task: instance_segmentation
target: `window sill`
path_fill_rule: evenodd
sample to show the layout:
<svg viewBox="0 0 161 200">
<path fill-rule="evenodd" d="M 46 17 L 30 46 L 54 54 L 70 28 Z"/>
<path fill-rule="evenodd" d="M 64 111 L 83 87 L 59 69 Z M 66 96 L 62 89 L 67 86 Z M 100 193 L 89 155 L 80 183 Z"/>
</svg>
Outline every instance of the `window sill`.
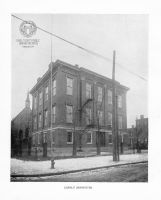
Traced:
<svg viewBox="0 0 161 200">
<path fill-rule="evenodd" d="M 67 142 L 67 144 L 73 144 L 73 142 Z"/>
</svg>

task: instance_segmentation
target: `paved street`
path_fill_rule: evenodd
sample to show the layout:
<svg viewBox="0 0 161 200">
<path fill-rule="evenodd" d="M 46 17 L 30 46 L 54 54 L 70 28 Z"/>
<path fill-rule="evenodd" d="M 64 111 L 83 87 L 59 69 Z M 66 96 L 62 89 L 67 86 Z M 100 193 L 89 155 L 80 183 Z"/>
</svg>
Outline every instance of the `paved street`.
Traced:
<svg viewBox="0 0 161 200">
<path fill-rule="evenodd" d="M 45 177 L 25 178 L 20 178 L 12 179 L 12 181 L 28 181 L 55 182 L 102 182 L 147 182 L 148 180 L 148 164 L 146 163 L 142 163 L 144 164 L 127 165 L 127 166 L 114 167 L 107 169 L 102 169 L 86 171 L 81 172 L 77 173 L 72 173 L 60 175 L 51 176 Z"/>
</svg>

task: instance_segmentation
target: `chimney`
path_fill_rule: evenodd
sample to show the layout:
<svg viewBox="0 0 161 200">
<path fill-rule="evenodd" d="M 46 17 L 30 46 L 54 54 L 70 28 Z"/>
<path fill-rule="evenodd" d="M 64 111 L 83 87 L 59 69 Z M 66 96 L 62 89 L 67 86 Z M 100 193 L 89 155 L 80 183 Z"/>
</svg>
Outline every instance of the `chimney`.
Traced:
<svg viewBox="0 0 161 200">
<path fill-rule="evenodd" d="M 55 62 L 50 62 L 50 65 L 49 63 L 48 67 L 50 70 L 52 66 L 53 69 L 54 63 Z"/>
<path fill-rule="evenodd" d="M 77 64 L 75 64 L 75 67 L 79 68 L 79 65 Z"/>
<path fill-rule="evenodd" d="M 37 77 L 37 82 L 39 82 L 41 78 L 40 76 L 38 79 Z"/>
<path fill-rule="evenodd" d="M 144 115 L 140 115 L 140 119 L 143 119 L 144 117 Z"/>
</svg>

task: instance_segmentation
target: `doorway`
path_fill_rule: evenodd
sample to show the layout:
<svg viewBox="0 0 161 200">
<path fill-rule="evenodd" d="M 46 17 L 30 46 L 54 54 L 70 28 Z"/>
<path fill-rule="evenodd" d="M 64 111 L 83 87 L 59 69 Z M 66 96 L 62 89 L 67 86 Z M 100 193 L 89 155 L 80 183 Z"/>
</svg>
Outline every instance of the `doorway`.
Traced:
<svg viewBox="0 0 161 200">
<path fill-rule="evenodd" d="M 104 147 L 105 145 L 105 132 L 100 132 L 100 143 L 101 147 Z"/>
</svg>

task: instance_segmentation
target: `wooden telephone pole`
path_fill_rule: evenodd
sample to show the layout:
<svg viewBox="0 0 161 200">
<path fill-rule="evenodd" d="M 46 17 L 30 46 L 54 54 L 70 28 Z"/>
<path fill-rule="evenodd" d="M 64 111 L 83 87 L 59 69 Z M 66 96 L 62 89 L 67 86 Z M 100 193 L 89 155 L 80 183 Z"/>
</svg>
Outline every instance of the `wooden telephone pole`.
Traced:
<svg viewBox="0 0 161 200">
<path fill-rule="evenodd" d="M 112 109 L 112 130 L 113 146 L 113 161 L 119 161 L 119 143 L 118 132 L 118 128 L 117 111 L 117 98 L 116 94 L 115 77 L 115 60 L 116 54 L 114 50 L 113 52 L 113 62 L 112 79 L 112 106 L 113 104 Z"/>
</svg>

